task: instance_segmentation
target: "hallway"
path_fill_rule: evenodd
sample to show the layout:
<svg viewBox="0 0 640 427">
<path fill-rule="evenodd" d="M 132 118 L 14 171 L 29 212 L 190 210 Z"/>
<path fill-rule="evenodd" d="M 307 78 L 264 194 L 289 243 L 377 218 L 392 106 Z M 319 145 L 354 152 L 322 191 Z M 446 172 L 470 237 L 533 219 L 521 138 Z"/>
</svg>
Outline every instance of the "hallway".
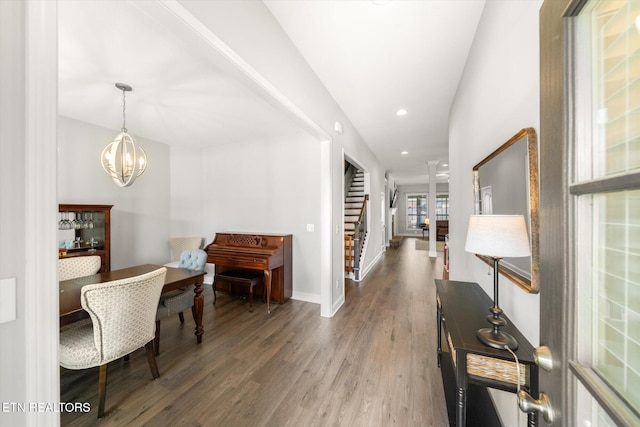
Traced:
<svg viewBox="0 0 640 427">
<path fill-rule="evenodd" d="M 109 366 L 106 408 L 107 414 L 99 425 L 280 426 L 447 426 L 447 416 L 439 370 L 436 366 L 435 335 L 435 289 L 433 279 L 442 275 L 442 257 L 431 261 L 427 251 L 415 250 L 414 238 L 406 238 L 398 248 L 388 248 L 385 256 L 362 282 L 346 281 L 346 303 L 332 319 L 320 318 L 316 304 L 293 300 L 272 310 L 268 317 L 260 303 L 249 313 L 247 301 L 219 293 L 215 308 L 211 304 L 211 294 L 206 295 L 203 344 L 197 346 L 192 334 L 193 322 L 188 315 L 182 328 L 177 317 L 163 321 L 161 355 L 157 358 L 161 377 L 152 382 L 143 349 L 135 352 L 127 364 L 117 360 Z M 89 402 L 96 408 L 97 370 L 71 371 L 61 369 L 62 402 Z M 62 414 L 62 426 L 86 426 L 96 421 L 93 411 L 86 414 L 78 413 Z"/>
</svg>

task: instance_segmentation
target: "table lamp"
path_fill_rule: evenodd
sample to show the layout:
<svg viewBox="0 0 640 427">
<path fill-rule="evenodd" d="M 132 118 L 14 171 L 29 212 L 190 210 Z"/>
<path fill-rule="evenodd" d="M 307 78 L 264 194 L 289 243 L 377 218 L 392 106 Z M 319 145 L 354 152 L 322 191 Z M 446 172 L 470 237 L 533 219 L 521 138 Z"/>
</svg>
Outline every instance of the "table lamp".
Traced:
<svg viewBox="0 0 640 427">
<path fill-rule="evenodd" d="M 477 336 L 480 341 L 493 348 L 504 349 L 506 345 L 513 350 L 518 349 L 518 342 L 513 336 L 500 330 L 501 327 L 506 325 L 506 321 L 502 316 L 503 311 L 499 307 L 498 279 L 499 273 L 499 261 L 505 257 L 525 257 L 531 255 L 528 233 L 523 215 L 471 215 L 469 222 L 465 247 L 465 251 L 489 257 L 493 260 L 494 283 L 494 292 L 493 305 L 489 310 L 491 315 L 487 316 L 487 320 L 493 326 L 478 330 Z"/>
</svg>

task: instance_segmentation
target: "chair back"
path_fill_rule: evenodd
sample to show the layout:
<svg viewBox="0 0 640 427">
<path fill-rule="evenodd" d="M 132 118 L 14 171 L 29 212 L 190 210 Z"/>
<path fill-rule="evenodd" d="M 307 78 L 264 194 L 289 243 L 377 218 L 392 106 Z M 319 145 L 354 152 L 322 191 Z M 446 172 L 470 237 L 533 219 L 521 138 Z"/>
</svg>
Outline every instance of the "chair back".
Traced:
<svg viewBox="0 0 640 427">
<path fill-rule="evenodd" d="M 102 262 L 101 257 L 96 255 L 90 256 L 81 256 L 58 259 L 58 280 L 61 281 L 87 276 L 95 274 L 100 270 Z"/>
<path fill-rule="evenodd" d="M 195 249 L 182 252 L 179 263 L 178 267 L 193 270 L 204 270 L 207 258 L 207 253 L 203 250 L 199 249 Z"/>
<path fill-rule="evenodd" d="M 177 237 L 175 238 L 170 238 L 169 243 L 171 250 L 172 256 L 171 261 L 179 261 L 181 255 L 185 250 L 200 249 L 203 242 L 203 238 L 199 237 Z"/>
<path fill-rule="evenodd" d="M 83 286 L 81 290 L 81 305 L 90 314 L 93 324 L 94 342 L 102 364 L 124 356 L 141 347 L 154 339 L 155 329 L 156 313 L 161 292 L 165 282 L 166 268 L 163 267 L 152 272 L 130 278 Z"/>
</svg>

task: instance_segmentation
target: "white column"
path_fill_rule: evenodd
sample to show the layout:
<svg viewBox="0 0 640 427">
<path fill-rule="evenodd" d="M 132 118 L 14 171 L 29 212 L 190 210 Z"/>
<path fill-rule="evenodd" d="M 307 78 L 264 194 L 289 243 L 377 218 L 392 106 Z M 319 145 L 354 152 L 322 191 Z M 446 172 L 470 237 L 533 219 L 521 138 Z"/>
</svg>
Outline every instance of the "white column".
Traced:
<svg viewBox="0 0 640 427">
<path fill-rule="evenodd" d="M 27 54 L 26 59 L 26 138 L 23 149 L 26 154 L 26 167 L 22 176 L 26 181 L 26 222 L 31 225 L 26 228 L 25 239 L 27 249 L 25 271 L 24 296 L 29 300 L 17 307 L 28 307 L 22 315 L 25 319 L 26 353 L 25 362 L 27 373 L 25 380 L 26 396 L 25 403 L 55 403 L 60 401 L 59 369 L 58 357 L 59 315 L 57 280 L 57 255 L 50 249 L 57 245 L 57 139 L 57 2 L 47 0 L 25 1 Z M 53 411 L 49 412 L 27 411 L 26 426 L 58 426 L 60 414 Z"/>
<path fill-rule="evenodd" d="M 437 235 L 436 224 L 436 167 L 438 163 L 438 159 L 433 161 L 428 161 L 429 179 L 429 187 L 428 214 L 430 226 L 429 227 L 429 257 L 433 258 L 437 257 L 436 242 Z"/>
</svg>

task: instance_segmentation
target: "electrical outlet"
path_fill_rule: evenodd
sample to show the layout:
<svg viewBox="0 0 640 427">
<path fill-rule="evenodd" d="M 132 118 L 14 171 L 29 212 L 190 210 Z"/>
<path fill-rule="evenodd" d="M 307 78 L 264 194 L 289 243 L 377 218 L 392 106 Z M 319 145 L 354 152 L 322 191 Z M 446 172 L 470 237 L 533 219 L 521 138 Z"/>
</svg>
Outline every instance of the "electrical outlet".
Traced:
<svg viewBox="0 0 640 427">
<path fill-rule="evenodd" d="M 307 224 L 306 228 L 307 232 L 314 232 L 314 224 Z"/>
<path fill-rule="evenodd" d="M 340 281 L 338 280 L 336 280 L 336 289 L 339 289 L 340 285 Z"/>
</svg>

